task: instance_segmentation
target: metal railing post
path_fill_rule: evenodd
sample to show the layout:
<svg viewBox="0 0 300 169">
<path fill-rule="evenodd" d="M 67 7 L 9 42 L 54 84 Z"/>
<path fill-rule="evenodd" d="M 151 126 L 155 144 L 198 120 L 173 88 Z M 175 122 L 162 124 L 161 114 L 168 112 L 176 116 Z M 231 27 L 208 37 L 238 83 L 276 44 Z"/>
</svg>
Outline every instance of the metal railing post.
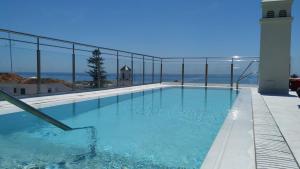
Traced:
<svg viewBox="0 0 300 169">
<path fill-rule="evenodd" d="M 142 75 L 143 76 L 142 80 L 143 86 L 145 83 L 145 65 L 144 54 L 143 57 L 143 68 L 142 72 L 143 70 Z"/>
<path fill-rule="evenodd" d="M 41 59 L 40 46 L 39 37 L 37 37 L 37 94 L 40 94 L 41 92 Z"/>
<path fill-rule="evenodd" d="M 184 85 L 184 57 L 182 60 L 182 83 L 180 84 Z"/>
<path fill-rule="evenodd" d="M 133 85 L 133 83 L 134 77 L 133 79 L 134 75 L 133 62 L 133 55 L 131 52 L 131 85 Z"/>
<path fill-rule="evenodd" d="M 160 83 L 162 83 L 162 73 L 163 69 L 162 58 L 161 58 L 160 71 Z"/>
<path fill-rule="evenodd" d="M 154 82 L 154 57 L 152 57 L 152 85 Z"/>
<path fill-rule="evenodd" d="M 101 79 L 100 66 L 100 58 L 101 52 L 100 54 L 100 49 L 99 48 L 97 49 L 99 53 L 99 59 L 97 65 L 97 72 L 98 70 L 97 74 L 98 78 L 97 80 L 98 86 L 96 87 L 101 88 Z"/>
<path fill-rule="evenodd" d="M 230 86 L 233 87 L 233 59 L 232 57 L 231 66 L 231 77 Z"/>
<path fill-rule="evenodd" d="M 119 51 L 117 51 L 117 74 L 116 79 L 117 77 L 116 81 L 117 79 L 117 87 L 119 87 Z"/>
<path fill-rule="evenodd" d="M 11 73 L 13 73 L 13 63 L 12 48 L 12 42 L 10 33 L 8 33 L 9 43 L 9 48 L 10 62 Z"/>
<path fill-rule="evenodd" d="M 207 87 L 208 79 L 208 58 L 206 58 L 205 71 L 205 87 Z"/>
<path fill-rule="evenodd" d="M 76 65 L 75 67 L 75 45 L 73 42 L 72 49 L 72 87 L 73 91 L 75 88 L 75 79 L 76 81 L 75 76 L 76 76 L 75 73 L 76 70 L 75 69 Z"/>
</svg>

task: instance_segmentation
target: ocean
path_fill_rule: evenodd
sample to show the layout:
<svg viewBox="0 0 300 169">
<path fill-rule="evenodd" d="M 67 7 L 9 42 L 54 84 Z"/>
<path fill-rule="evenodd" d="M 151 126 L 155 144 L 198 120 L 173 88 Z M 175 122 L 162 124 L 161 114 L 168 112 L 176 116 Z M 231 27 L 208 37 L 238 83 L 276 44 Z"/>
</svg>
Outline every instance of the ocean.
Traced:
<svg viewBox="0 0 300 169">
<path fill-rule="evenodd" d="M 64 80 L 68 82 L 72 82 L 72 73 L 58 72 L 45 72 L 41 73 L 41 78 L 48 78 Z M 230 74 L 209 74 L 208 77 L 208 83 L 212 83 L 229 84 L 230 82 Z M 205 81 L 205 75 L 203 74 L 185 74 L 184 82 L 189 83 L 204 83 Z M 181 81 L 181 74 L 163 74 L 162 78 L 163 82 L 168 82 Z M 90 81 L 93 79 L 86 73 L 76 73 L 76 81 Z M 250 76 L 244 79 L 239 83 L 244 84 L 257 84 L 257 76 Z M 133 78 L 134 84 L 135 85 L 142 84 L 143 79 L 142 74 L 134 74 Z M 36 73 L 32 72 L 17 72 L 17 74 L 23 77 L 27 78 L 32 77 L 36 77 Z M 116 80 L 118 74 L 114 73 L 108 73 L 107 76 L 107 80 Z M 152 83 L 152 74 L 145 74 L 144 81 L 146 83 Z M 154 74 L 154 82 L 157 82 L 156 83 L 160 81 L 160 74 Z M 233 79 L 235 83 L 239 77 L 239 75 L 234 75 Z"/>
</svg>

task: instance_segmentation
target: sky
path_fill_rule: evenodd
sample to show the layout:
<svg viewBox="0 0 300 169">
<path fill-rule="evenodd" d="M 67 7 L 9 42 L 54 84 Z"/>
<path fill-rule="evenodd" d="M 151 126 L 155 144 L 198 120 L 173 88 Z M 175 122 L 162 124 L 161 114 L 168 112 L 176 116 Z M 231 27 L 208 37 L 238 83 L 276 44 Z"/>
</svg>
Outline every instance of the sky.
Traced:
<svg viewBox="0 0 300 169">
<path fill-rule="evenodd" d="M 36 0 L 1 0 L 0 5 L 0 28 L 41 35 L 113 48 L 125 50 L 152 55 L 166 57 L 210 57 L 245 56 L 259 56 L 260 30 L 259 20 L 261 16 L 260 0 L 83 0 L 50 0 L 46 1 Z M 293 8 L 292 49 L 292 72 L 300 74 L 300 66 L 296 66 L 300 61 L 300 49 L 299 45 L 300 39 L 300 1 L 294 1 Z"/>
</svg>

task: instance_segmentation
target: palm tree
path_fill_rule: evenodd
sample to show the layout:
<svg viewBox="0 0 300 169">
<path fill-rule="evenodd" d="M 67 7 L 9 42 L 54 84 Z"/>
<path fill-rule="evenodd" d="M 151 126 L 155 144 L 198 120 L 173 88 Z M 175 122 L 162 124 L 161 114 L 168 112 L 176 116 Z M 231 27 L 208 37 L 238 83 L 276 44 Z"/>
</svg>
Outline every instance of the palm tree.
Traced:
<svg viewBox="0 0 300 169">
<path fill-rule="evenodd" d="M 91 57 L 87 59 L 88 63 L 88 67 L 90 68 L 88 72 L 87 73 L 93 78 L 93 82 L 91 85 L 96 88 L 97 87 L 103 87 L 106 79 L 106 72 L 103 65 L 104 64 L 104 60 L 101 56 L 100 58 L 101 53 L 99 49 L 97 49 L 92 52 L 92 56 Z"/>
</svg>

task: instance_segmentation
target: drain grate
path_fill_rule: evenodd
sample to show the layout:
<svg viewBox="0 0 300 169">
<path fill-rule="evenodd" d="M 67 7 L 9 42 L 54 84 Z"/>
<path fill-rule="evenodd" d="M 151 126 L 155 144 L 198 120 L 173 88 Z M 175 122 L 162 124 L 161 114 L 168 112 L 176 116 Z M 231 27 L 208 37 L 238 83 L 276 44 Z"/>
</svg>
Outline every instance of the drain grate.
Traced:
<svg viewBox="0 0 300 169">
<path fill-rule="evenodd" d="M 253 94 L 254 99 L 253 100 L 253 109 L 254 131 L 255 142 L 256 162 L 256 168 L 259 169 L 299 169 L 299 165 L 286 141 L 266 104 L 262 96 L 258 94 Z"/>
</svg>

